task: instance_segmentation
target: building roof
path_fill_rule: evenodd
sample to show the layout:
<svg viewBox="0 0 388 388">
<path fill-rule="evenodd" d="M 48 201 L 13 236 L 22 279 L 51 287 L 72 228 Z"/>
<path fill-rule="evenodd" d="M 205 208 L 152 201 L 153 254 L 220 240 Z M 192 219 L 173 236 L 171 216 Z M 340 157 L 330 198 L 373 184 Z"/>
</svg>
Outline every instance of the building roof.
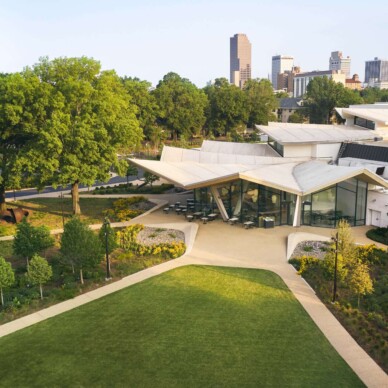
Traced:
<svg viewBox="0 0 388 388">
<path fill-rule="evenodd" d="M 189 189 L 219 184 L 241 178 L 253 182 L 299 195 L 304 195 L 324 189 L 344 180 L 356 177 L 370 183 L 384 187 L 388 187 L 388 182 L 381 178 L 364 167 L 350 167 L 329 165 L 324 162 L 316 161 L 285 163 L 273 165 L 260 165 L 256 166 L 239 164 L 216 164 L 192 162 L 173 162 L 130 159 L 133 163 L 151 172 L 172 182 L 178 186 Z"/>
<path fill-rule="evenodd" d="M 301 108 L 301 101 L 304 99 L 300 98 L 296 98 L 292 97 L 293 98 L 280 98 L 279 101 L 279 108 L 284 109 L 297 109 Z"/>
<path fill-rule="evenodd" d="M 377 134 L 373 131 L 360 129 L 352 126 L 334 125 L 299 124 L 289 123 L 273 123 L 269 122 L 268 126 L 256 125 L 256 128 L 282 144 L 295 144 L 318 143 L 338 143 L 351 141 L 374 140 Z"/>
<path fill-rule="evenodd" d="M 385 162 L 388 162 L 388 151 L 387 146 L 370 145 L 353 143 L 344 144 L 344 148 L 340 156 L 341 158 L 345 158 L 349 157 L 354 158 L 366 160 Z"/>
<path fill-rule="evenodd" d="M 345 119 L 350 118 L 357 116 L 371 121 L 383 123 L 384 125 L 388 125 L 388 103 L 376 103 L 374 104 L 356 105 L 352 105 L 347 108 L 335 108 L 338 113 L 341 117 Z"/>
<path fill-rule="evenodd" d="M 225 154 L 238 155 L 266 156 L 270 156 L 279 157 L 276 151 L 273 150 L 268 144 L 258 143 L 244 143 L 230 142 L 214 141 L 204 140 L 200 150 L 204 152 L 221 153 Z"/>
</svg>

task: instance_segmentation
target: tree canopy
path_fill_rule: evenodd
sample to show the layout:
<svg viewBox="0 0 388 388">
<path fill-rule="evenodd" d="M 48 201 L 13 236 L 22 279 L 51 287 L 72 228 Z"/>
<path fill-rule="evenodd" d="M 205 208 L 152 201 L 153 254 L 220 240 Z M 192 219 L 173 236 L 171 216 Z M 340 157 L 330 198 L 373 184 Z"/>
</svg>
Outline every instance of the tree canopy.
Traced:
<svg viewBox="0 0 388 388">
<path fill-rule="evenodd" d="M 80 274 L 80 280 L 83 285 L 83 269 L 94 268 L 102 261 L 104 252 L 103 247 L 99 238 L 90 228 L 77 217 L 74 217 L 65 224 L 64 231 L 61 238 L 61 246 L 60 250 L 63 261 L 68 264 L 74 269 L 78 269 Z"/>
<path fill-rule="evenodd" d="M 243 90 L 247 99 L 248 115 L 248 126 L 252 127 L 256 124 L 267 125 L 269 121 L 276 121 L 278 117 L 272 112 L 278 108 L 278 101 L 275 95 L 270 81 L 265 79 L 252 79 L 245 82 Z"/>
<path fill-rule="evenodd" d="M 55 123 L 53 130 L 47 135 L 54 139 L 58 146 L 53 152 L 58 161 L 58 166 L 52 179 L 53 183 L 59 185 L 72 184 L 73 212 L 76 214 L 80 213 L 78 187 L 80 183 L 90 185 L 97 180 L 106 181 L 109 177 L 109 171 L 112 166 L 119 172 L 125 172 L 125 163 L 120 162 L 117 157 L 117 147 L 134 146 L 138 144 L 141 139 L 142 135 L 136 115 L 136 108 L 130 103 L 125 89 L 120 79 L 114 71 L 101 71 L 100 63 L 90 58 L 82 57 L 80 58 L 59 58 L 49 61 L 46 57 L 33 67 L 33 72 L 38 76 L 42 83 L 52 85 L 54 100 L 59 105 L 52 113 L 51 118 Z"/>
<path fill-rule="evenodd" d="M 208 102 L 205 94 L 203 90 L 199 89 L 187 79 L 180 77 L 177 73 L 170 72 L 164 76 L 152 93 L 155 96 L 159 109 L 157 121 L 165 130 L 170 132 L 172 138 L 176 140 L 180 136 L 187 138 L 200 133 L 205 122 L 205 110 Z"/>
<path fill-rule="evenodd" d="M 14 283 L 15 279 L 14 273 L 12 269 L 11 263 L 7 262 L 4 258 L 0 256 L 0 287 L 1 305 L 4 305 L 3 288 L 11 286 Z"/>
<path fill-rule="evenodd" d="M 35 285 L 39 285 L 41 299 L 43 299 L 43 292 L 42 285 L 46 283 L 51 278 L 53 273 L 52 271 L 52 267 L 48 264 L 47 260 L 43 258 L 38 255 L 34 255 L 31 260 L 30 263 L 27 274 L 26 275 L 27 279 L 31 284 Z"/>
<path fill-rule="evenodd" d="M 221 135 L 225 135 L 238 127 L 247 123 L 249 115 L 247 107 L 247 98 L 243 91 L 235 85 L 231 85 L 226 78 L 219 78 L 211 85 L 204 88 L 205 92 L 208 96 L 209 104 L 206 113 L 206 130 L 207 134 L 212 134 L 217 136 Z"/>
<path fill-rule="evenodd" d="M 357 91 L 347 89 L 340 83 L 338 83 L 325 76 L 323 77 L 316 77 L 310 81 L 307 87 L 306 97 L 304 105 L 310 119 L 310 123 L 321 124 L 328 124 L 335 121 L 335 107 L 346 107 L 352 104 L 357 104 L 362 103 L 362 99 Z"/>
<path fill-rule="evenodd" d="M 52 122 L 49 116 L 49 107 L 55 104 L 52 99 L 52 89 L 51 85 L 41 83 L 39 78 L 26 69 L 24 72 L 6 75 L 0 78 L 0 210 L 5 210 L 5 189 L 18 189 L 27 184 L 33 184 L 40 186 L 50 179 L 52 173 L 58 166 L 57 160 L 55 156 L 58 145 L 49 135 L 52 129 Z"/>
</svg>

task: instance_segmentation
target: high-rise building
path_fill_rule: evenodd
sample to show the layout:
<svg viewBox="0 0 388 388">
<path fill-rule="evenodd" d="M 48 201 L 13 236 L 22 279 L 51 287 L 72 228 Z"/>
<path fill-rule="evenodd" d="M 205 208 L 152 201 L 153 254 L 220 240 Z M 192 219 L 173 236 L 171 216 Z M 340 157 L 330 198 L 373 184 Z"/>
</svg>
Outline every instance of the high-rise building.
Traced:
<svg viewBox="0 0 388 388">
<path fill-rule="evenodd" d="M 230 38 L 230 82 L 238 87 L 242 88 L 244 84 L 247 80 L 251 79 L 251 44 L 245 34 L 236 34 Z"/>
<path fill-rule="evenodd" d="M 388 60 L 382 60 L 375 57 L 374 60 L 368 61 L 365 62 L 365 81 L 369 86 L 373 86 L 382 88 L 386 87 L 388 80 Z"/>
<path fill-rule="evenodd" d="M 272 85 L 275 90 L 278 90 L 278 74 L 283 73 L 287 71 L 291 71 L 293 67 L 294 57 L 290 56 L 277 55 L 272 57 Z"/>
<path fill-rule="evenodd" d="M 329 70 L 335 70 L 340 71 L 345 74 L 347 78 L 350 78 L 350 72 L 351 60 L 350 56 L 344 57 L 341 51 L 334 51 L 336 52 L 331 52 L 331 56 L 329 62 Z"/>
</svg>

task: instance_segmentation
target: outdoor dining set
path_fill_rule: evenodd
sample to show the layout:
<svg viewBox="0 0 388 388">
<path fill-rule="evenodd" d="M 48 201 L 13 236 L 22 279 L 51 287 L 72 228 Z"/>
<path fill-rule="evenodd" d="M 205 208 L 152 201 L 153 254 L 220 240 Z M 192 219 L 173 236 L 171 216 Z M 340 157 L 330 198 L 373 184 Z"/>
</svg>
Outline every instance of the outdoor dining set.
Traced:
<svg viewBox="0 0 388 388">
<path fill-rule="evenodd" d="M 214 221 L 218 217 L 218 213 L 211 212 L 207 209 L 202 209 L 202 211 L 197 211 L 195 204 L 194 199 L 187 199 L 186 205 L 183 205 L 178 201 L 168 206 L 163 209 L 164 213 L 168 214 L 174 212 L 177 214 L 181 214 L 185 216 L 188 222 L 191 222 L 196 219 L 201 220 L 205 224 L 210 221 Z"/>
</svg>

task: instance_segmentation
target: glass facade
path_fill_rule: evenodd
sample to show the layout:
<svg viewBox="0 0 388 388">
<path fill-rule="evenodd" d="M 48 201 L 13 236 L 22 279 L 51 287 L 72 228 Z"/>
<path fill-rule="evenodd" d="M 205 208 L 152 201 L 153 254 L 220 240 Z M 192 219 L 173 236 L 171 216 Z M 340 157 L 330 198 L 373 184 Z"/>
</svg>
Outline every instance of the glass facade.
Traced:
<svg viewBox="0 0 388 388">
<path fill-rule="evenodd" d="M 322 191 L 302 197 L 302 224 L 306 225 L 326 227 L 336 227 L 339 220 L 344 219 L 348 221 L 351 226 L 365 225 L 366 211 L 367 187 L 367 183 L 352 178 Z"/>
<path fill-rule="evenodd" d="M 257 227 L 262 227 L 285 225 L 293 225 L 297 195 L 243 180 L 236 180 L 216 187 L 216 190 L 229 218 L 237 217 L 240 222 L 253 221 Z M 320 191 L 302 197 L 301 212 L 301 224 L 305 225 L 335 228 L 339 220 L 344 219 L 348 221 L 351 226 L 365 225 L 367 193 L 367 183 L 352 178 Z M 210 188 L 200 188 L 194 190 L 195 210 L 208 214 L 218 212 L 217 205 L 211 193 Z"/>
</svg>

